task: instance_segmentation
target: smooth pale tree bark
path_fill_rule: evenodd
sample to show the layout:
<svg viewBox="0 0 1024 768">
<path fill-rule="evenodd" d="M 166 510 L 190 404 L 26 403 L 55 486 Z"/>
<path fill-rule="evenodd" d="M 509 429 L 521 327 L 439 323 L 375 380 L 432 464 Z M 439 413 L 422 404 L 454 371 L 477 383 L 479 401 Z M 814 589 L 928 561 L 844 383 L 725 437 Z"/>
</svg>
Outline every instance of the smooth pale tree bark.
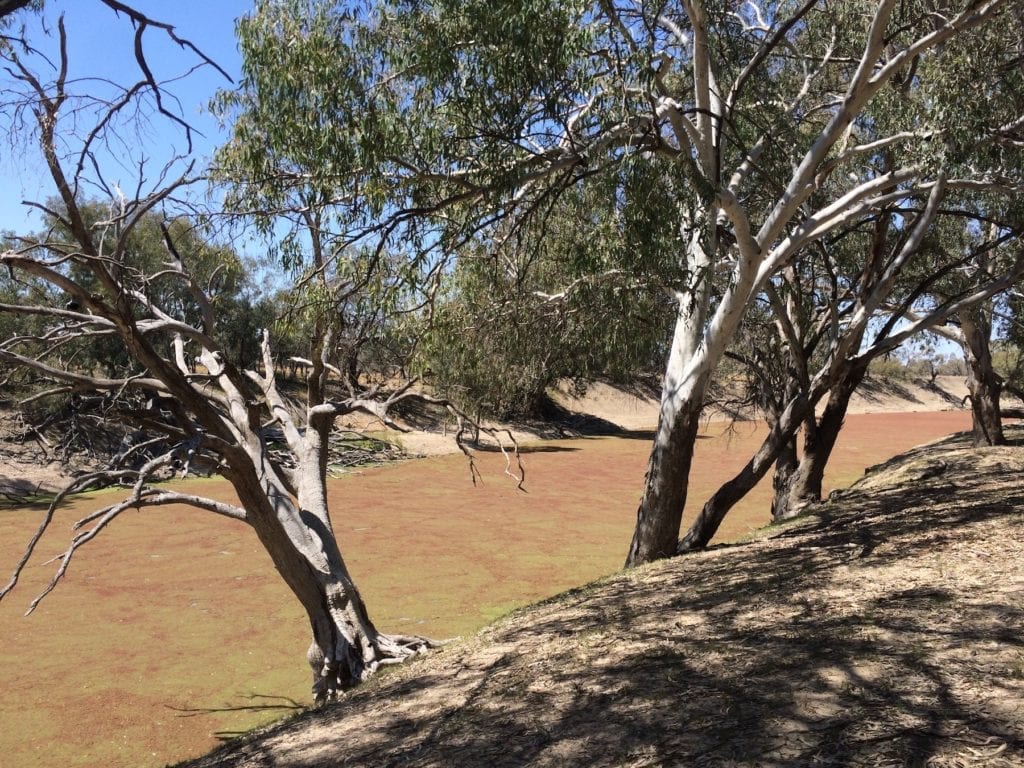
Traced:
<svg viewBox="0 0 1024 768">
<path fill-rule="evenodd" d="M 959 314 L 960 334 L 967 370 L 967 381 L 971 406 L 973 439 L 976 446 L 1007 444 L 1003 431 L 1000 401 L 1003 383 L 993 367 L 990 348 L 991 322 L 983 307 L 976 307 Z"/>
<path fill-rule="evenodd" d="M 644 494 L 626 564 L 633 565 L 675 555 L 703 402 L 713 368 L 724 351 L 721 338 L 712 346 L 703 346 L 709 341 L 702 336 L 703 322 L 710 303 L 710 278 L 708 271 L 711 261 L 696 235 L 690 245 L 690 259 L 696 273 L 705 277 L 694 292 L 677 295 L 678 311 L 673 340 L 663 384 L 659 420 L 649 461 Z M 734 328 L 740 319 L 742 307 L 734 304 L 723 320 Z M 731 301 L 727 296 L 718 308 L 727 307 Z"/>
<path fill-rule="evenodd" d="M 934 189 L 936 183 L 924 178 L 919 168 L 900 168 L 858 181 L 809 213 L 807 208 L 831 153 L 877 92 L 903 65 L 961 31 L 982 22 L 998 5 L 978 5 L 946 20 L 938 29 L 929 30 L 894 55 L 886 53 L 887 28 L 896 3 L 884 0 L 876 6 L 857 65 L 830 117 L 793 163 L 794 170 L 773 204 L 764 214 L 751 209 L 740 195 L 770 136 L 763 135 L 736 170 L 723 169 L 724 126 L 731 124 L 742 82 L 720 83 L 717 79 L 722 68 L 715 58 L 706 8 L 699 0 L 684 2 L 692 43 L 693 118 L 683 113 L 673 115 L 677 139 L 695 159 L 702 189 L 708 190 L 706 208 L 689 222 L 703 238 L 690 242 L 687 256 L 694 275 L 705 275 L 698 266 L 731 264 L 728 283 L 716 308 L 694 297 L 680 314 L 666 371 L 659 422 L 626 566 L 632 566 L 674 554 L 688 486 L 688 473 L 696 432 L 696 425 L 710 376 L 735 332 L 743 312 L 768 279 L 784 268 L 799 250 L 841 225 L 890 202 L 911 189 Z M 716 234 L 720 224 L 729 224 L 736 247 L 721 252 Z M 894 135 L 873 144 L 876 150 L 904 140 Z M 859 148 L 840 150 L 840 159 L 864 151 Z M 803 98 L 797 94 L 790 107 L 795 115 Z M 755 230 L 754 216 L 762 220 Z M 749 76 L 749 66 L 739 77 Z"/>
<path fill-rule="evenodd" d="M 894 243 L 887 243 L 888 213 L 877 219 L 864 259 L 852 261 L 859 273 L 856 279 L 835 280 L 833 284 L 858 286 L 857 292 L 828 298 L 829 305 L 801 311 L 791 292 L 785 302 L 771 286 L 767 291 L 775 316 L 777 355 L 786 355 L 785 382 L 776 386 L 786 391 L 787 401 L 780 403 L 769 397 L 764 406 L 769 415 L 770 431 L 759 449 L 736 476 L 722 485 L 705 505 L 678 546 L 679 553 L 706 548 L 728 511 L 758 483 L 775 462 L 773 519 L 782 519 L 798 512 L 801 506 L 820 499 L 822 477 L 844 419 L 850 397 L 865 376 L 870 362 L 923 330 L 940 329 L 949 317 L 980 311 L 992 297 L 1019 279 L 1024 263 L 1020 254 L 1003 254 L 999 249 L 1009 241 L 978 242 L 974 247 L 987 258 L 987 266 L 970 290 L 937 304 L 928 312 L 909 311 L 933 283 L 934 275 L 928 272 L 902 288 L 902 297 L 894 306 L 891 302 L 894 284 L 935 223 L 943 195 L 942 185 L 933 188 L 928 203 L 914 221 L 905 216 Z M 758 355 L 751 356 L 731 355 L 751 366 L 762 387 L 771 386 L 772 372 L 766 367 L 756 368 Z M 822 340 L 829 342 L 820 368 L 810 376 L 810 358 Z M 870 345 L 864 348 L 863 341 L 873 317 L 879 324 Z M 807 445 L 798 459 L 795 441 L 802 425 Z M 827 393 L 828 401 L 820 419 L 815 417 L 814 407 Z M 796 271 L 788 269 L 785 282 L 791 289 L 797 286 Z M 907 322 L 896 332 L 901 317 Z M 837 267 L 825 272 L 835 274 Z"/>
</svg>

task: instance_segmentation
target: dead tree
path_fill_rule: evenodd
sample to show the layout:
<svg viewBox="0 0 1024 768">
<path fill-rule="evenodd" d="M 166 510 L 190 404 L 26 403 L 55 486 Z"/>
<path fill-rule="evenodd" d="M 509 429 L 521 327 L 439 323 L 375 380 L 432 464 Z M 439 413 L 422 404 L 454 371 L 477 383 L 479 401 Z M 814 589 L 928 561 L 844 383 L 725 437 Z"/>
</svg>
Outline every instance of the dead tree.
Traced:
<svg viewBox="0 0 1024 768">
<path fill-rule="evenodd" d="M 331 430 L 337 417 L 360 410 L 391 426 L 390 408 L 411 397 L 430 398 L 415 391 L 415 381 L 341 386 L 347 379 L 337 367 L 330 323 L 322 318 L 310 330 L 305 392 L 298 405 L 284 397 L 278 386 L 271 334 L 264 330 L 259 370 L 242 370 L 218 338 L 218 308 L 190 269 L 190 255 L 171 240 L 170 227 L 163 228 L 169 260 L 155 271 L 141 268 L 127 242 L 141 218 L 170 205 L 186 191 L 193 164 L 177 156 L 155 175 L 139 160 L 134 196 L 105 181 L 96 142 L 136 100 L 146 97 L 148 79 L 124 89 L 119 98 L 86 109 L 69 99 L 65 31 L 59 24 L 61 56 L 53 82 L 45 85 L 11 49 L 6 51 L 7 64 L 28 95 L 19 101 L 19 114 L 34 119 L 37 141 L 58 200 L 50 204 L 35 203 L 56 226 L 38 236 L 20 236 L 0 253 L 0 263 L 13 279 L 47 286 L 52 290 L 0 305 L 0 313 L 47 320 L 43 333 L 16 334 L 0 343 L 0 362 L 31 377 L 39 397 L 87 393 L 107 397 L 106 417 L 141 429 L 148 438 L 126 448 L 112 466 L 82 475 L 55 498 L 0 594 L 0 600 L 10 595 L 63 499 L 98 482 L 125 486 L 126 498 L 82 517 L 47 587 L 31 602 L 29 613 L 60 582 L 77 552 L 129 510 L 182 503 L 249 524 L 306 613 L 313 633 L 309 652 L 315 701 L 326 701 L 379 669 L 432 647 L 426 638 L 381 633 L 373 624 L 338 546 L 328 506 L 326 470 Z M 117 339 L 135 368 L 125 376 L 104 376 L 76 366 L 72 348 L 83 339 Z M 197 471 L 219 473 L 231 483 L 238 497 L 237 506 L 183 492 L 156 482 L 171 473 L 183 475 Z M 83 213 L 82 190 L 88 169 L 91 186 L 111 193 L 108 219 L 91 225 Z M 188 297 L 186 308 L 161 305 L 150 288 L 156 280 L 174 280 Z M 460 425 L 456 440 L 462 448 L 467 422 L 463 414 L 447 401 L 432 401 L 450 410 Z M 270 450 L 269 435 L 283 436 L 288 451 Z M 90 114 L 95 120 L 90 130 L 81 127 Z M 61 134 L 66 118 L 75 130 Z M 160 184 L 147 186 L 146 176 L 155 176 Z M 147 459 L 133 463 L 146 450 Z"/>
</svg>

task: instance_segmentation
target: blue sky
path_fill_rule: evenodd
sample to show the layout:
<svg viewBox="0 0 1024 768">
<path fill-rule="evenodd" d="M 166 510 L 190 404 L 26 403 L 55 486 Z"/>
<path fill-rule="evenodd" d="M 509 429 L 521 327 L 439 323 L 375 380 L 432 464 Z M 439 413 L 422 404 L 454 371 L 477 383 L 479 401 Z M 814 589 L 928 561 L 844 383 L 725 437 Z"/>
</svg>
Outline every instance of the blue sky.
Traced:
<svg viewBox="0 0 1024 768">
<path fill-rule="evenodd" d="M 23 14 L 28 41 L 56 61 L 56 18 L 63 12 L 68 36 L 70 77 L 106 78 L 125 85 L 140 79 L 133 52 L 134 31 L 129 21 L 95 0 L 47 0 L 44 18 Z M 178 35 L 191 41 L 237 80 L 241 66 L 234 35 L 235 20 L 251 8 L 252 0 L 129 0 L 129 4 L 152 18 L 173 25 Z M 34 147 L 3 142 L 0 148 L 0 230 L 26 231 L 35 225 L 37 218 L 20 204 L 22 199 L 44 200 L 54 193 Z M 204 135 L 195 137 L 195 149 L 200 156 L 209 156 L 224 137 L 215 120 L 204 109 L 218 88 L 228 88 L 232 84 L 211 67 L 205 67 L 167 86 L 180 102 L 180 113 Z M 160 29 L 148 28 L 145 34 L 147 57 L 157 81 L 180 77 L 200 61 L 193 53 L 179 49 Z M 184 147 L 183 132 L 159 119 L 139 142 L 139 151 L 161 156 L 171 146 Z M 46 75 L 45 61 L 34 61 Z M 44 25 L 52 30 L 49 36 L 43 32 Z"/>
</svg>

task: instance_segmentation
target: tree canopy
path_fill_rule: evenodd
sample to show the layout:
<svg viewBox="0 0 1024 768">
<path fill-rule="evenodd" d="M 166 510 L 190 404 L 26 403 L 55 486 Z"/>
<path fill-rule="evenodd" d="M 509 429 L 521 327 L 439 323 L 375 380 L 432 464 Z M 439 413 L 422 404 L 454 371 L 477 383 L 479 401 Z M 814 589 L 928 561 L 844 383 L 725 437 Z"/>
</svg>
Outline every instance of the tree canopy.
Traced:
<svg viewBox="0 0 1024 768">
<path fill-rule="evenodd" d="M 241 88 L 220 100 L 237 129 L 221 160 L 243 170 L 241 188 L 255 208 L 275 207 L 301 184 L 329 205 L 338 242 L 399 251 L 412 261 L 433 264 L 482 251 L 499 260 L 535 247 L 567 195 L 594 188 L 617 210 L 642 209 L 637 253 L 652 256 L 659 289 L 674 295 L 676 328 L 667 350 L 662 416 L 629 563 L 674 553 L 696 423 L 712 375 L 749 305 L 798 254 L 845 227 L 902 204 L 925 216 L 902 250 L 913 256 L 947 195 L 1004 196 L 1018 188 L 1020 116 L 1015 79 L 1000 77 L 1020 59 L 1019 40 L 1009 33 L 1020 10 L 1008 2 L 779 2 L 742 4 L 688 0 L 658 4 L 533 2 L 500 4 L 393 2 L 363 5 L 291 1 L 259 3 L 238 29 L 245 62 Z M 1011 91 L 979 111 L 961 109 L 962 99 L 979 84 L 993 93 Z M 601 246 L 562 254 L 581 267 Z M 658 189 L 654 199 L 632 184 L 638 173 Z M 612 227 L 599 242 L 622 242 L 622 231 Z M 587 241 L 587 216 L 569 237 Z"/>
</svg>

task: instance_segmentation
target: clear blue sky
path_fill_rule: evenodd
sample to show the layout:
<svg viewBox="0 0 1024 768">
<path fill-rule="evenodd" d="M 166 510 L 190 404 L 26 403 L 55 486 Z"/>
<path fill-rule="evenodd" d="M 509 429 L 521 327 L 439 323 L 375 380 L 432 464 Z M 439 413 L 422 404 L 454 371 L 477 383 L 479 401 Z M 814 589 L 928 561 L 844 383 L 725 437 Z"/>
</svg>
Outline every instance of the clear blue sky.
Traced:
<svg viewBox="0 0 1024 768">
<path fill-rule="evenodd" d="M 56 18 L 63 12 L 68 33 L 70 77 L 106 78 L 122 84 L 131 84 L 140 77 L 133 53 L 134 31 L 127 17 L 119 16 L 96 0 L 48 0 L 43 18 L 21 13 L 29 41 L 56 60 Z M 241 66 L 234 35 L 235 19 L 251 10 L 252 0 L 126 0 L 128 4 L 156 20 L 173 24 L 178 35 L 191 41 L 236 80 Z M 21 199 L 44 200 L 53 194 L 33 147 L 2 142 L 0 150 L 0 230 L 24 231 L 33 227 L 38 219 L 21 205 Z M 208 156 L 224 138 L 215 121 L 204 109 L 218 88 L 231 88 L 231 83 L 210 67 L 206 67 L 167 87 L 180 101 L 180 113 L 204 135 L 195 137 L 195 149 L 200 156 Z M 180 77 L 199 62 L 196 56 L 175 46 L 161 30 L 150 27 L 145 34 L 147 57 L 157 81 Z M 152 131 L 142 139 L 158 157 L 170 146 L 184 147 L 183 133 L 164 121 L 154 121 Z M 44 24 L 52 30 L 49 36 L 42 32 Z M 42 61 L 34 61 L 48 76 Z"/>
</svg>

